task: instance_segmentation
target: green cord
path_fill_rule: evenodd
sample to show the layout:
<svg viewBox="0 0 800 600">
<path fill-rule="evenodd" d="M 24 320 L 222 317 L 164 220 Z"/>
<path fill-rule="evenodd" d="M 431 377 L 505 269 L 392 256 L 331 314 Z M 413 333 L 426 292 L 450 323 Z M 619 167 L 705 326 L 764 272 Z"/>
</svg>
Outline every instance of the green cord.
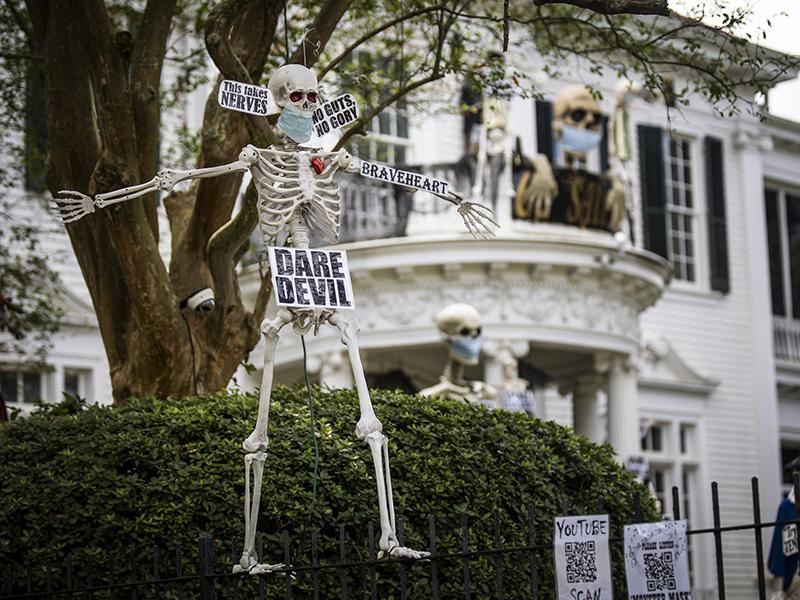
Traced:
<svg viewBox="0 0 800 600">
<path fill-rule="evenodd" d="M 313 441 L 314 455 L 312 478 L 312 507 L 309 516 L 311 517 L 316 506 L 317 494 L 317 484 L 319 460 L 319 454 L 317 438 L 315 428 L 315 422 L 313 408 L 313 402 L 307 367 L 307 354 L 304 336 L 300 335 L 303 351 L 303 368 L 308 400 L 310 420 L 310 428 L 311 436 Z"/>
</svg>

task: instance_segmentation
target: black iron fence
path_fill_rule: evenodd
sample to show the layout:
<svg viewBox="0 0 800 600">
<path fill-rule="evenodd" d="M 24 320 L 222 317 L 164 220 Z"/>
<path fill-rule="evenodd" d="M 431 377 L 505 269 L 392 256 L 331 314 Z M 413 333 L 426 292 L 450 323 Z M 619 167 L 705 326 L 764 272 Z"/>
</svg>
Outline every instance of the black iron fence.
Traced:
<svg viewBox="0 0 800 600">
<path fill-rule="evenodd" d="M 441 552 L 442 532 L 437 531 L 437 519 L 430 517 L 424 529 L 431 555 L 428 560 L 379 560 L 375 527 L 368 523 L 365 553 L 355 552 L 342 526 L 336 540 L 322 540 L 314 529 L 308 540 L 293 539 L 287 531 L 270 542 L 282 545 L 282 553 L 271 547 L 268 555 L 287 565 L 267 575 L 253 576 L 231 573 L 231 567 L 241 557 L 235 541 L 225 544 L 204 532 L 195 549 L 176 547 L 168 553 L 154 549 L 147 563 L 134 555 L 130 557 L 109 556 L 104 560 L 35 564 L 12 561 L 0 567 L 0 599 L 62 598 L 201 599 L 297 598 L 330 599 L 378 598 L 399 600 L 424 598 L 505 599 L 549 599 L 554 596 L 552 543 L 536 539 L 533 508 L 527 510 L 527 522 L 518 524 L 524 531 L 524 544 L 508 545 L 497 514 L 491 535 L 481 537 L 494 543 L 475 545 L 471 540 L 470 518 L 461 514 L 459 531 L 448 530 L 450 548 L 456 534 L 458 551 Z M 711 484 L 713 527 L 688 530 L 688 536 L 713 536 L 715 550 L 716 598 L 726 599 L 726 570 L 723 537 L 730 532 L 752 531 L 758 600 L 767 600 L 771 589 L 765 570 L 766 553 L 762 543 L 762 530 L 790 524 L 800 525 L 800 521 L 762 521 L 758 480 L 752 479 L 753 522 L 722 526 L 717 482 Z M 330 551 L 330 543 L 338 544 L 338 561 L 319 561 L 323 545 Z M 673 518 L 681 519 L 679 489 L 672 489 Z M 611 537 L 612 558 L 621 559 L 622 537 Z M 614 565 L 615 587 L 624 589 L 622 568 Z M 398 520 L 398 539 L 403 544 L 404 521 Z M 642 517 L 638 495 L 634 497 L 636 515 Z M 259 557 L 264 557 L 264 539 L 259 540 Z M 795 492 L 800 486 L 800 478 L 795 477 Z M 569 514 L 569 506 L 562 506 L 563 514 Z"/>
</svg>

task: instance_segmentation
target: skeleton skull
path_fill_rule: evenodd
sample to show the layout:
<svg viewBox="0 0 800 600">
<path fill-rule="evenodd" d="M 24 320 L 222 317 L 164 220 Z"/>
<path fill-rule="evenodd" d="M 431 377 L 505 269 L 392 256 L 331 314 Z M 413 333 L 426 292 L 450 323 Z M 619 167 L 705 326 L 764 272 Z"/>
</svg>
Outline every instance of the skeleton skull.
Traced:
<svg viewBox="0 0 800 600">
<path fill-rule="evenodd" d="M 318 85 L 316 77 L 312 71 L 304 66 L 297 64 L 290 64 L 281 67 L 274 71 L 268 83 L 268 88 L 278 106 L 283 107 L 290 105 L 300 114 L 310 115 L 319 105 Z"/>
<path fill-rule="evenodd" d="M 553 128 L 565 151 L 565 161 L 570 164 L 573 158 L 584 159 L 586 153 L 600 142 L 603 117 L 600 107 L 588 88 L 579 84 L 566 87 L 555 100 Z"/>
<path fill-rule="evenodd" d="M 478 363 L 481 346 L 481 320 L 480 315 L 474 307 L 466 304 L 452 304 L 444 308 L 436 315 L 435 320 L 438 327 L 450 349 L 451 358 L 458 363 L 470 365 Z"/>
</svg>

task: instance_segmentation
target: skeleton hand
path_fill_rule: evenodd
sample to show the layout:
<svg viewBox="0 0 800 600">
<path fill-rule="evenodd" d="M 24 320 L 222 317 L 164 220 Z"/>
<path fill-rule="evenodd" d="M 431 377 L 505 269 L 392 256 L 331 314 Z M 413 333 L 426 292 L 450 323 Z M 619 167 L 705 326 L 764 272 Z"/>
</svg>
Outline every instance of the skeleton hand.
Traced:
<svg viewBox="0 0 800 600">
<path fill-rule="evenodd" d="M 464 200 L 463 197 L 458 194 L 450 192 L 447 199 L 457 205 L 457 211 L 462 218 L 467 229 L 475 238 L 492 239 L 495 234 L 490 225 L 491 224 L 499 228 L 499 224 L 492 218 L 496 215 L 491 209 L 482 204 Z"/>
<path fill-rule="evenodd" d="M 523 200 L 526 210 L 538 220 L 545 220 L 549 218 L 553 199 L 558 194 L 558 186 L 546 156 L 539 154 L 533 160 L 535 171 L 527 187 Z"/>
<path fill-rule="evenodd" d="M 95 201 L 90 197 L 80 192 L 69 190 L 64 190 L 57 192 L 61 195 L 53 199 L 59 219 L 64 223 L 70 223 L 81 219 L 82 217 L 95 211 L 96 205 Z"/>
</svg>

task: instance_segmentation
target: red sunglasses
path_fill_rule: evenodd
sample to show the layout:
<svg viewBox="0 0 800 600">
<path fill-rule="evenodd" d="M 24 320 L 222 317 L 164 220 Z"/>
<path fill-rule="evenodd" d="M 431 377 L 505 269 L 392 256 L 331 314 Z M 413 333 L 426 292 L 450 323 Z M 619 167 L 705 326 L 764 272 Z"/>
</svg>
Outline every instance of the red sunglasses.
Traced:
<svg viewBox="0 0 800 600">
<path fill-rule="evenodd" d="M 290 94 L 289 98 L 293 102 L 299 102 L 303 99 L 304 93 L 301 91 L 295 91 Z M 304 95 L 310 103 L 316 103 L 318 98 L 317 93 L 313 91 L 308 92 Z"/>
</svg>

